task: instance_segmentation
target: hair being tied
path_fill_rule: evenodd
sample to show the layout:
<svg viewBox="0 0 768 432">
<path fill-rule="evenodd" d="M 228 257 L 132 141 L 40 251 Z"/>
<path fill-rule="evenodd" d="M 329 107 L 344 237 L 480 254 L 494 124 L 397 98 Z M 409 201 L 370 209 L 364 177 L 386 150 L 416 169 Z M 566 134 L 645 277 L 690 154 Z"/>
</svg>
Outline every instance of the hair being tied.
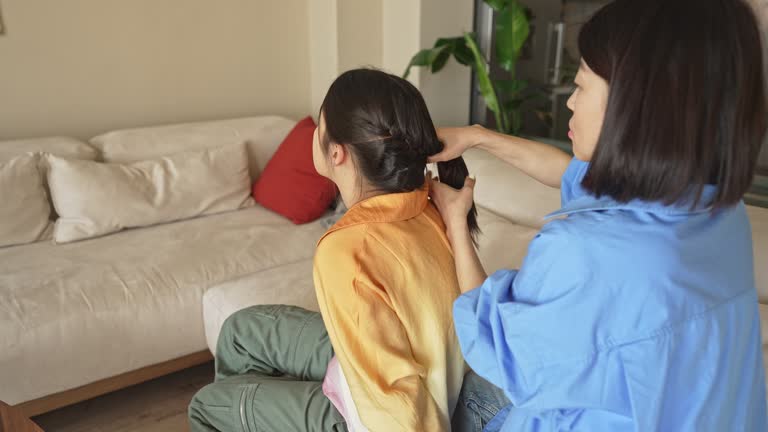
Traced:
<svg viewBox="0 0 768 432">
<path fill-rule="evenodd" d="M 321 114 L 326 122 L 324 136 L 320 137 L 322 147 L 326 154 L 331 141 L 347 147 L 360 174 L 376 190 L 388 193 L 408 192 L 421 188 L 425 181 L 425 169 L 428 157 L 438 153 L 443 149 L 443 144 L 439 141 L 425 102 L 419 91 L 409 82 L 399 77 L 373 69 L 357 69 L 346 72 L 338 77 L 331 86 L 321 107 Z M 438 163 L 438 172 L 441 182 L 458 189 L 462 187 L 469 173 L 462 157 L 451 161 Z M 468 223 L 474 239 L 479 232 L 476 209 L 474 204 L 468 216 Z"/>
</svg>

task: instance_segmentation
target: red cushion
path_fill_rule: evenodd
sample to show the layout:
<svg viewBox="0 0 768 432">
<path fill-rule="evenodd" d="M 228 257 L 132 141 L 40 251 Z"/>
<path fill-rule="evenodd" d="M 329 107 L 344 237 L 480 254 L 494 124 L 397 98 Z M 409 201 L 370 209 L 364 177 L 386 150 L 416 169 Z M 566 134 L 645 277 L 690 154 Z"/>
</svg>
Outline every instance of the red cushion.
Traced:
<svg viewBox="0 0 768 432">
<path fill-rule="evenodd" d="M 253 197 L 261 205 L 286 217 L 296 224 L 311 222 L 322 216 L 335 198 L 337 189 L 334 183 L 318 174 L 314 167 L 312 154 L 313 136 L 316 125 L 311 117 L 307 117 L 296 124 L 283 141 L 274 155 L 268 163 L 253 187 Z"/>
</svg>

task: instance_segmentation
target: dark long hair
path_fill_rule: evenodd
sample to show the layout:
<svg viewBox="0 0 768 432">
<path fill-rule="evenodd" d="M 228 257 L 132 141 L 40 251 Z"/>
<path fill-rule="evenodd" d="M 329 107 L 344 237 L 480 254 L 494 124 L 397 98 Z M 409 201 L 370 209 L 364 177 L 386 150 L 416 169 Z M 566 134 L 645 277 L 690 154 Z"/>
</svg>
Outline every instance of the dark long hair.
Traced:
<svg viewBox="0 0 768 432">
<path fill-rule="evenodd" d="M 443 145 L 438 139 L 435 128 L 422 95 L 410 82 L 399 77 L 373 69 L 357 69 L 343 73 L 332 84 L 323 102 L 320 112 L 325 121 L 325 130 L 320 139 L 322 149 L 327 154 L 331 141 L 347 147 L 360 174 L 378 191 L 386 193 L 397 193 L 408 192 L 421 188 L 425 182 L 425 170 L 427 158 L 442 151 Z M 462 157 L 446 162 L 438 163 L 439 181 L 458 189 L 462 188 L 469 173 Z M 475 241 L 479 230 L 475 204 L 467 216 L 468 225 Z"/>
<path fill-rule="evenodd" d="M 712 204 L 715 209 L 738 203 L 752 183 L 758 154 L 768 126 L 768 113 L 760 32 L 757 19 L 745 0 L 616 0 L 603 8 L 581 29 L 579 47 L 585 63 L 611 86 L 603 128 L 583 186 L 597 195 L 608 195 L 620 201 L 636 199 L 674 203 L 688 195 L 693 187 L 698 202 L 705 184 L 717 185 L 717 193 Z"/>
</svg>

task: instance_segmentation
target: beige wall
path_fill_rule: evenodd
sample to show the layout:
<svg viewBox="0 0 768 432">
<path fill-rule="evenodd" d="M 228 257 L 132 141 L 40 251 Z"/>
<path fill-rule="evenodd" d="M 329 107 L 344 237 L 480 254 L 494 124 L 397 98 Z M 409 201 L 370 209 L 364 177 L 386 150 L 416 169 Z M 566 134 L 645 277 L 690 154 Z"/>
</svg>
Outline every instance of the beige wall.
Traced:
<svg viewBox="0 0 768 432">
<path fill-rule="evenodd" d="M 34 0 L 1 0 L 7 33 L 0 37 L 0 139 L 63 134 L 86 138 L 110 129 L 271 113 L 297 117 L 316 112 L 330 83 L 340 72 L 367 64 L 401 75 L 412 54 L 422 47 L 430 46 L 438 36 L 458 34 L 472 27 L 472 2 L 459 0 L 225 0 L 218 2 L 199 0 Z M 436 123 L 443 125 L 467 123 L 469 98 L 469 70 L 452 64 L 435 77 L 417 70 L 411 80 L 422 89 Z"/>
<path fill-rule="evenodd" d="M 466 0 L 312 0 L 313 4 L 310 10 L 310 37 L 312 41 L 312 100 L 313 112 L 317 111 L 329 85 L 338 74 L 350 69 L 366 66 L 377 67 L 397 75 L 403 73 L 412 55 L 424 47 L 431 47 L 437 38 L 447 36 L 458 36 L 472 28 L 473 3 Z M 435 76 L 426 71 L 415 70 L 409 79 L 422 91 L 435 123 L 439 125 L 464 125 L 469 121 L 470 70 L 451 61 L 447 67 Z"/>
<path fill-rule="evenodd" d="M 433 119 L 438 125 L 445 126 L 467 125 L 469 121 L 471 86 L 471 72 L 469 67 L 458 64 L 455 59 L 451 59 L 443 70 L 436 74 L 432 74 L 425 69 L 420 72 L 419 88 L 423 93 Z M 438 38 L 460 36 L 465 32 L 471 32 L 473 28 L 473 2 L 466 0 L 421 0 L 422 5 L 421 10 L 420 48 L 431 48 Z"/>
<path fill-rule="evenodd" d="M 360 67 L 382 67 L 383 47 L 384 47 L 382 14 L 383 6 L 392 0 L 310 0 L 309 26 L 310 38 L 312 113 L 317 114 L 328 88 L 336 77 L 345 71 Z"/>
<path fill-rule="evenodd" d="M 84 138 L 115 128 L 271 113 L 296 117 L 305 115 L 311 110 L 308 11 L 308 0 L 162 0 L 1 0 L 7 35 L 0 36 L 0 139 L 57 134 L 66 134 Z"/>
<path fill-rule="evenodd" d="M 328 88 L 339 73 L 338 26 L 338 5 L 337 0 L 309 0 L 309 23 L 311 87 L 311 107 L 312 115 L 316 117 Z"/>
<path fill-rule="evenodd" d="M 339 73 L 363 66 L 370 66 L 381 67 L 383 43 L 382 36 L 382 2 L 387 0 L 338 0 L 338 31 Z"/>
<path fill-rule="evenodd" d="M 383 5 L 382 13 L 383 25 L 382 31 L 383 35 L 382 64 L 383 68 L 397 75 L 402 74 L 414 53 L 418 52 L 421 47 L 421 30 L 422 24 L 421 1 L 407 0 L 386 0 Z M 420 82 L 421 70 L 417 68 L 413 68 L 409 76 L 409 80 L 418 86 Z"/>
</svg>

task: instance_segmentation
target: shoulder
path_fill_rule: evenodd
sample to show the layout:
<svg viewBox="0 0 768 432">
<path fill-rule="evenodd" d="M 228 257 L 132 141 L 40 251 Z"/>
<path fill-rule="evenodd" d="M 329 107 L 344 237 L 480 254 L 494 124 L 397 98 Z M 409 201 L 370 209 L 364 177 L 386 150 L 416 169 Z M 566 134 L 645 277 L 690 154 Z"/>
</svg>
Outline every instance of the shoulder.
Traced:
<svg viewBox="0 0 768 432">
<path fill-rule="evenodd" d="M 572 267 L 585 263 L 589 256 L 590 242 L 581 228 L 567 219 L 552 220 L 543 226 L 530 243 L 523 267 L 527 264 L 556 265 L 560 266 L 565 265 Z"/>
<path fill-rule="evenodd" d="M 583 282 L 590 279 L 590 273 L 595 269 L 595 263 L 590 251 L 590 244 L 576 227 L 564 220 L 555 220 L 546 224 L 529 244 L 528 251 L 520 269 L 514 277 L 514 296 L 517 301 L 540 303 L 562 296 L 564 293 L 579 289 L 584 286 Z"/>
<path fill-rule="evenodd" d="M 314 263 L 316 273 L 344 273 L 353 275 L 356 279 L 373 279 L 377 280 L 388 279 L 387 275 L 400 275 L 400 262 L 381 240 L 378 234 L 376 223 L 363 223 L 336 230 L 325 235 L 318 244 L 315 254 Z"/>
<path fill-rule="evenodd" d="M 315 255 L 316 259 L 334 258 L 338 256 L 341 251 L 347 254 L 351 254 L 362 247 L 365 240 L 369 233 L 369 224 L 359 224 L 339 229 L 332 229 L 323 236 L 319 241 L 316 248 Z"/>
<path fill-rule="evenodd" d="M 337 277 L 344 275 L 354 276 L 358 271 L 361 265 L 361 261 L 365 261 L 364 252 L 366 248 L 365 242 L 368 236 L 368 224 L 359 224 L 328 232 L 319 241 L 315 251 L 314 260 L 315 275 L 327 276 L 333 273 Z"/>
</svg>

